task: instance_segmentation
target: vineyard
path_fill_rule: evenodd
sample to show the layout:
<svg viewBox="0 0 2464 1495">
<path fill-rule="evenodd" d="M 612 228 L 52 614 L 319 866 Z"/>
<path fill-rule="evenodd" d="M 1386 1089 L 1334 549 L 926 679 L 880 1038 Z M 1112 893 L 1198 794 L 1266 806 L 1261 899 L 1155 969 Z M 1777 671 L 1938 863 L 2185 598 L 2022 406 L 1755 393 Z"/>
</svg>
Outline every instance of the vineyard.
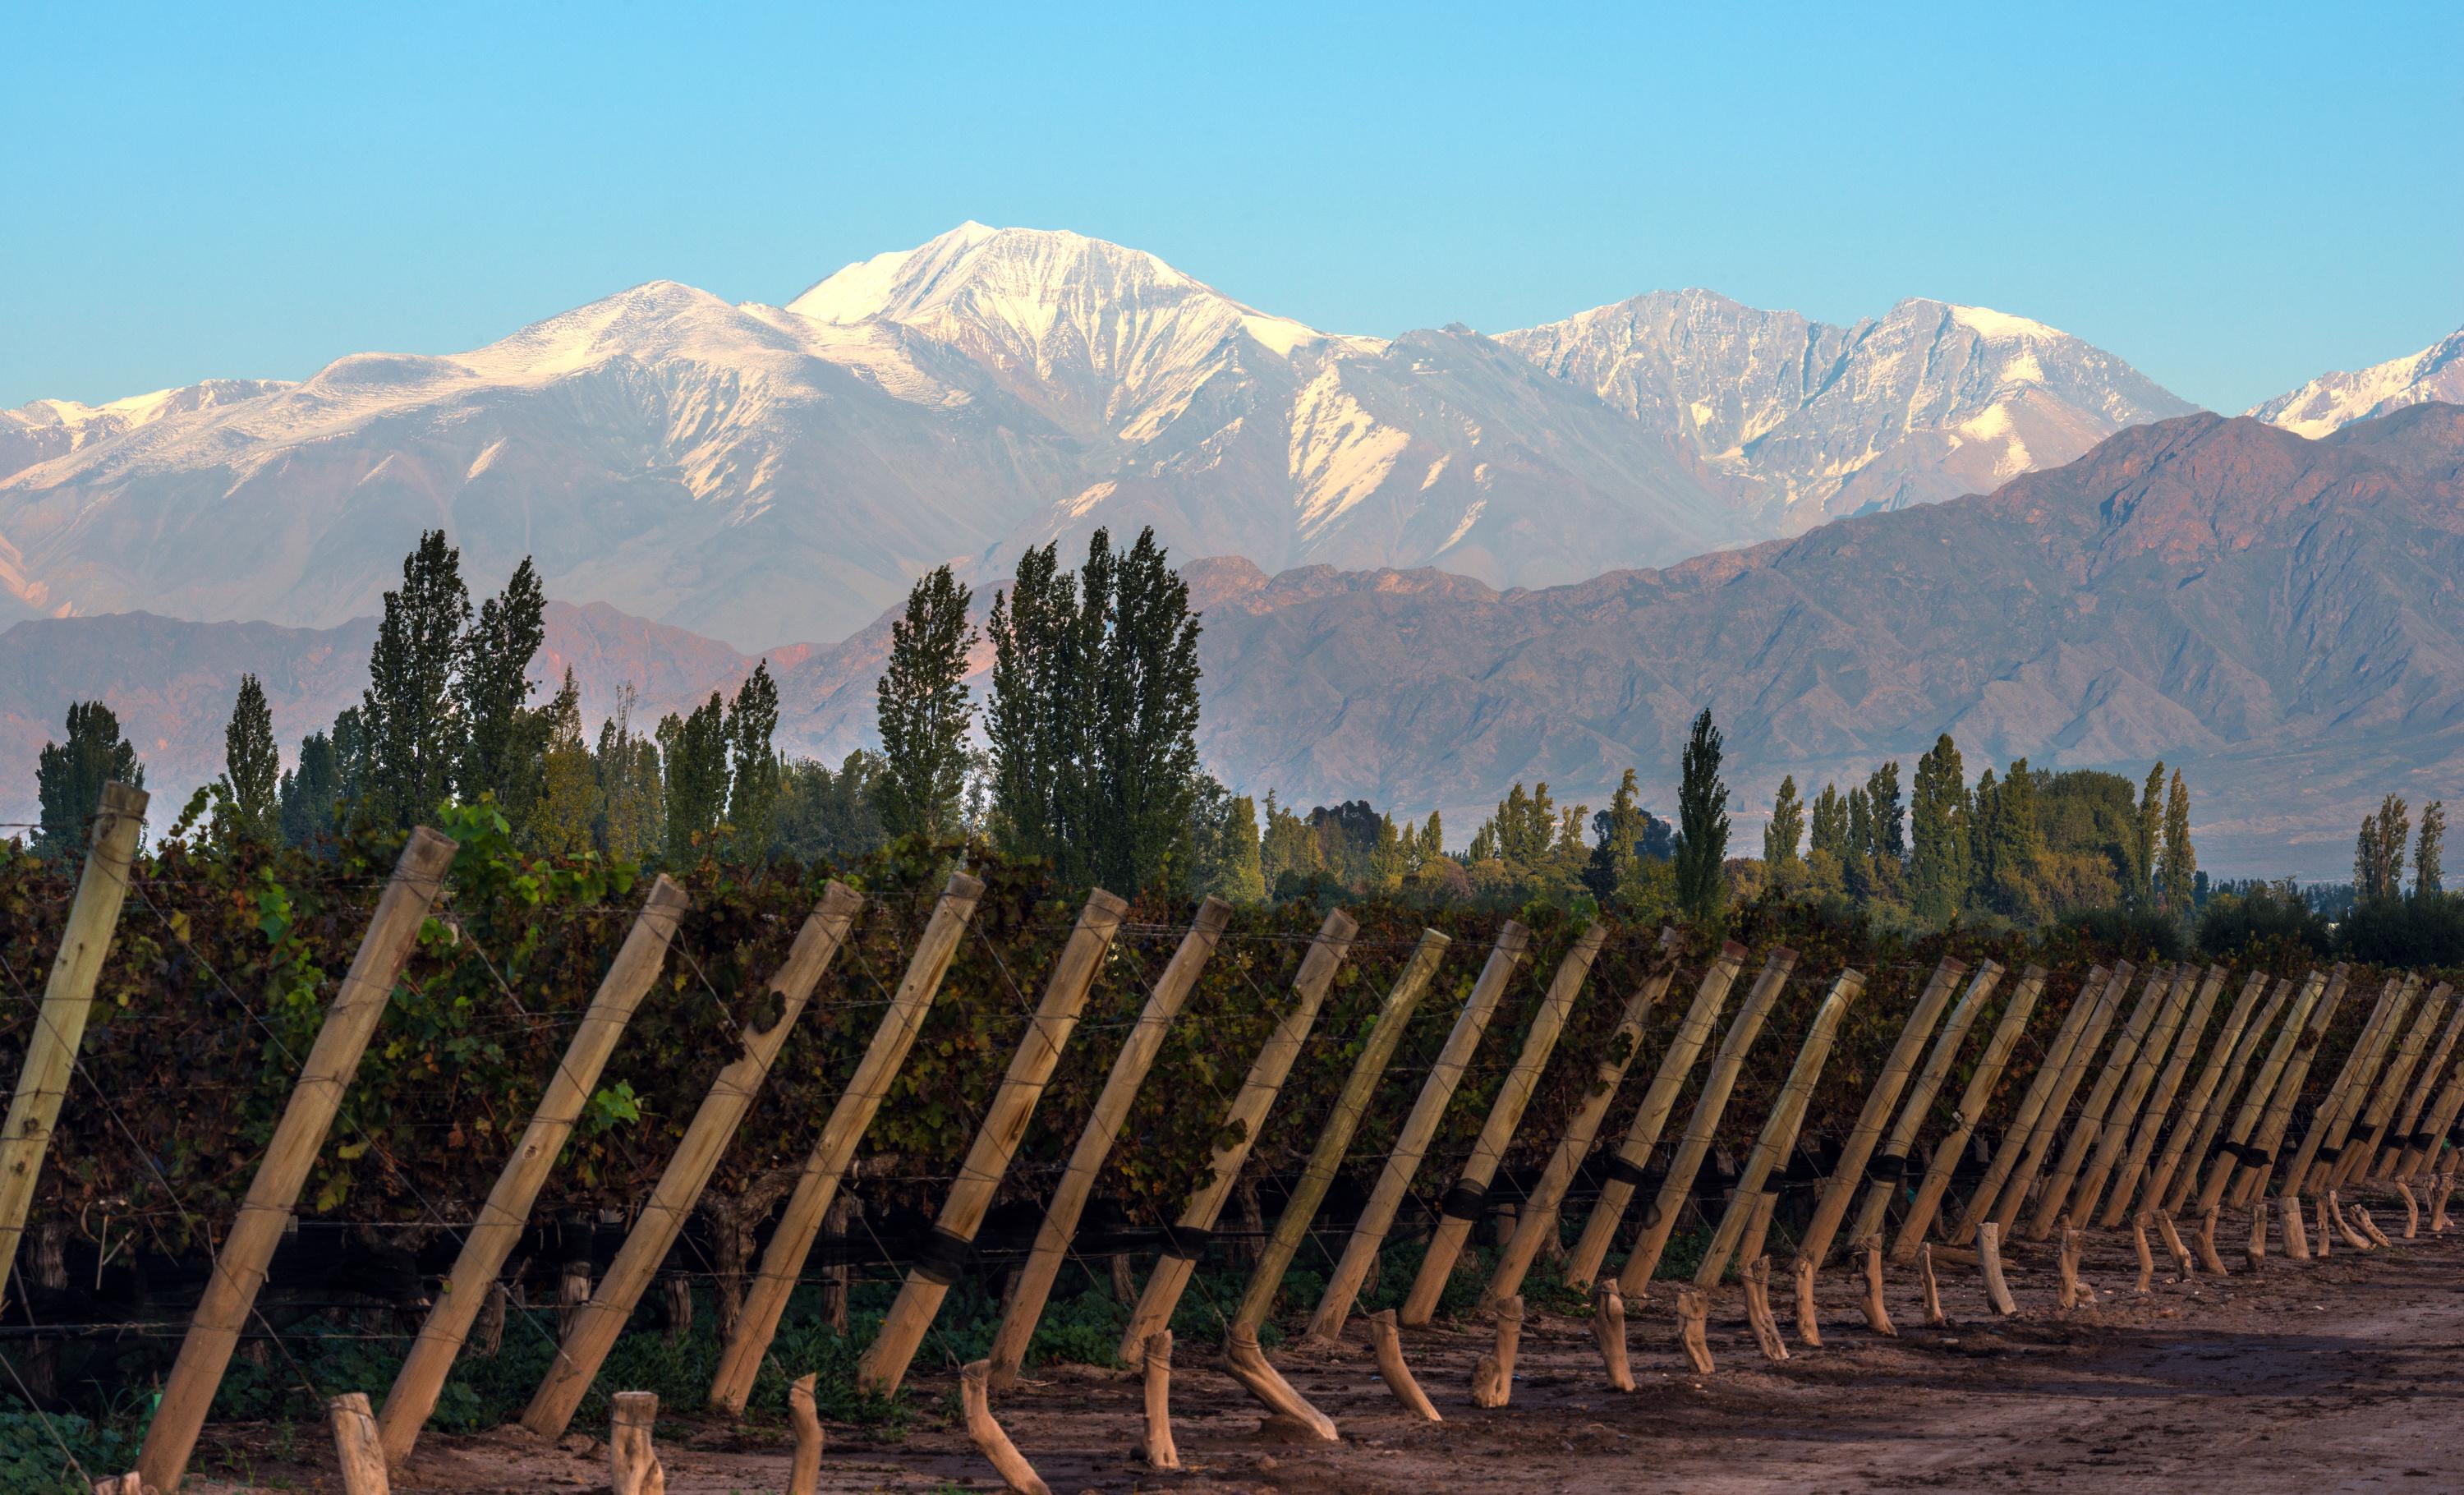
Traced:
<svg viewBox="0 0 2464 1495">
<path fill-rule="evenodd" d="M 1922 1342 L 1958 1320 L 2058 1334 L 2213 1308 L 2222 1282 L 2435 1250 L 2445 1226 L 2449 1134 L 2464 1106 L 2464 1012 L 2439 973 L 2319 966 L 2294 948 L 2201 967 L 2065 933 L 1897 938 L 1775 901 L 1742 909 L 1717 936 L 1632 925 L 1585 907 L 1490 912 L 1371 902 L 1230 907 L 1058 890 L 1045 868 L 909 841 L 849 868 L 704 864 L 661 874 L 523 855 L 484 805 L 401 840 L 300 849 L 214 846 L 175 834 L 134 852 L 143 796 L 114 789 L 83 868 L 19 856 L 0 866 L 0 1052 L 22 1073 L 0 1150 L 0 1249 L 8 1252 L 0 1489 L 164 1490 L 286 1461 L 347 1490 L 476 1488 L 455 1440 L 500 1439 L 504 1458 L 591 1459 L 618 1489 L 651 1488 L 678 1417 L 705 1418 L 724 1488 L 864 1488 L 942 1479 L 1036 1489 L 1047 1455 L 1088 1481 L 1254 1479 L 1379 1427 L 1382 1441 L 1523 1409 L 1620 1439 L 1617 1392 L 1859 1356 L 1840 1340 Z M 331 1418 L 332 1458 L 265 1440 Z M 1200 1418 L 1201 1456 L 1176 1447 L 1173 1418 Z M 1387 1486 L 1328 1466 L 1314 1487 Z"/>
</svg>

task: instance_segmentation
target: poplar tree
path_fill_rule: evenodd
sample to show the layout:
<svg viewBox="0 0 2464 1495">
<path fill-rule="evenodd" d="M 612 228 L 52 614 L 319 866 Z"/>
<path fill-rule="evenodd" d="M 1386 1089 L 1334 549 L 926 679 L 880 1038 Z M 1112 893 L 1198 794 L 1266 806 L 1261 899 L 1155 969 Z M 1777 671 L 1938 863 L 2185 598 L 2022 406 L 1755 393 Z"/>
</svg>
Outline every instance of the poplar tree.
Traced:
<svg viewBox="0 0 2464 1495">
<path fill-rule="evenodd" d="M 725 725 L 731 772 L 727 816 L 736 844 L 748 860 L 758 860 L 768 846 L 774 811 L 782 778 L 778 755 L 772 744 L 779 717 L 779 693 L 763 660 L 740 686 L 726 714 Z"/>
<path fill-rule="evenodd" d="M 1812 803 L 1810 819 L 1810 850 L 1826 853 L 1843 868 L 1851 856 L 1851 804 L 1861 800 L 1860 792 L 1853 787 L 1845 800 L 1834 786 L 1827 782 Z"/>
<path fill-rule="evenodd" d="M 1068 835 L 1070 819 L 1086 797 L 1081 774 L 1087 755 L 1083 727 L 1087 703 L 1077 696 L 1079 628 L 1076 577 L 1058 568 L 1056 544 L 1047 544 L 1022 555 L 1010 588 L 997 592 L 985 630 L 995 649 L 985 724 L 992 760 L 993 825 L 995 842 L 1012 855 L 1048 861 L 1072 884 L 1084 879 L 1077 848 Z"/>
<path fill-rule="evenodd" d="M 2417 896 L 2437 895 L 2443 892 L 2442 852 L 2445 824 L 2443 802 L 2434 800 L 2423 805 L 2418 827 L 2414 862 L 2414 890 Z"/>
<path fill-rule="evenodd" d="M 1199 765 L 1195 737 L 1199 717 L 1199 621 L 1189 605 L 1187 585 L 1171 568 L 1150 527 L 1100 579 L 1094 549 L 1082 575 L 1082 604 L 1101 587 L 1111 592 L 1111 624 L 1095 682 L 1098 710 L 1094 781 L 1103 804 L 1094 825 L 1094 878 L 1101 886 L 1121 890 L 1142 890 L 1162 885 L 1169 852 L 1189 819 Z"/>
<path fill-rule="evenodd" d="M 1679 796 L 1679 828 L 1674 862 L 1675 899 L 1680 910 L 1698 925 L 1708 927 L 1718 922 L 1725 894 L 1725 865 L 1729 829 L 1727 787 L 1720 776 L 1724 741 L 1706 707 L 1694 719 L 1683 757 Z"/>
<path fill-rule="evenodd" d="M 596 762 L 583 737 L 578 689 L 572 670 L 568 666 L 558 693 L 539 714 L 544 728 L 538 794 L 524 821 L 525 841 L 539 853 L 575 857 L 593 848 L 602 803 Z"/>
<path fill-rule="evenodd" d="M 2156 905 L 2158 862 L 2165 805 L 2165 764 L 2160 760 L 2152 766 L 2143 783 L 2133 829 L 2132 898 L 2137 908 L 2152 908 Z"/>
<path fill-rule="evenodd" d="M 1805 808 L 1793 776 L 1785 776 L 1775 799 L 1772 814 L 1765 831 L 1763 856 L 1767 865 L 1774 868 L 1795 864 L 1805 828 Z"/>
<path fill-rule="evenodd" d="M 974 717 L 965 679 L 968 654 L 978 636 L 966 618 L 972 594 L 944 564 L 928 573 L 912 587 L 903 617 L 893 624 L 890 659 L 876 688 L 877 716 L 883 745 L 884 772 L 878 783 L 883 822 L 892 835 L 948 836 L 959 828 L 959 802 L 967 763 L 966 737 Z M 676 814 L 671 795 L 669 815 Z"/>
<path fill-rule="evenodd" d="M 1882 764 L 1869 776 L 1864 789 L 1872 823 L 1871 839 L 1868 854 L 1896 863 L 1904 860 L 1908 853 L 1905 821 L 1900 780 L 1900 764 L 1895 759 Z"/>
<path fill-rule="evenodd" d="M 614 710 L 602 725 L 593 756 L 601 810 L 594 837 L 603 852 L 612 861 L 637 865 L 663 847 L 665 837 L 663 766 L 656 741 L 633 728 L 633 713 L 638 703 L 638 691 L 629 681 L 618 689 Z"/>
<path fill-rule="evenodd" d="M 697 843 L 713 837 L 724 820 L 728 791 L 728 745 L 723 696 L 715 690 L 706 702 L 682 718 L 671 713 L 659 723 L 657 738 L 664 774 L 664 843 L 666 857 L 672 868 L 691 864 Z"/>
<path fill-rule="evenodd" d="M 256 842 L 272 842 L 280 832 L 280 769 L 267 699 L 259 680 L 252 673 L 243 675 L 226 733 L 226 768 L 220 782 L 234 834 Z"/>
<path fill-rule="evenodd" d="M 2376 812 L 2364 818 L 2357 845 L 2354 878 L 2357 900 L 2365 902 L 2393 898 L 2400 891 L 2405 846 L 2410 824 L 2406 801 L 2388 793 Z"/>
<path fill-rule="evenodd" d="M 1969 812 L 1962 758 L 1952 738 L 1945 733 L 1919 761 L 1914 775 L 1909 815 L 1914 843 L 1910 870 L 1911 903 L 1919 916 L 1932 922 L 1947 921 L 1958 911 L 1970 878 Z"/>
<path fill-rule="evenodd" d="M 538 779 L 554 717 L 539 717 L 525 708 L 531 690 L 528 669 L 544 642 L 544 594 L 531 559 L 524 557 L 499 596 L 485 601 L 459 644 L 454 696 L 464 734 L 457 787 L 467 802 L 491 794 L 509 818 L 520 823 L 539 792 Z"/>
<path fill-rule="evenodd" d="M 38 855 L 63 862 L 82 855 L 86 849 L 89 823 L 99 808 L 105 784 L 116 781 L 143 788 L 143 772 L 134 749 L 123 735 L 115 713 L 101 701 L 74 702 L 67 711 L 65 743 L 47 743 L 39 754 L 36 771 L 39 815 L 32 845 Z"/>
<path fill-rule="evenodd" d="M 288 845 L 302 846 L 334 826 L 341 791 L 339 757 L 333 738 L 323 732 L 310 734 L 301 743 L 296 769 L 282 774 L 278 789 L 280 835 Z"/>
<path fill-rule="evenodd" d="M 1595 841 L 1582 877 L 1584 884 L 1601 903 L 1611 900 L 1637 876 L 1640 846 L 1647 834 L 1649 818 L 1639 805 L 1637 771 L 1627 768 L 1608 808 L 1595 818 Z M 1429 837 L 1424 845 L 1425 855 L 1433 856 L 1442 852 L 1434 811 Z"/>
<path fill-rule="evenodd" d="M 439 530 L 427 532 L 405 561 L 402 586 L 384 595 L 384 614 L 370 656 L 370 682 L 363 693 L 359 729 L 364 733 L 365 780 L 358 785 L 367 814 L 376 822 L 407 829 L 451 798 L 464 742 L 464 711 L 454 690 L 455 669 L 471 609 L 459 568 L 459 555 Z"/>
<path fill-rule="evenodd" d="M 2164 821 L 2164 843 L 2158 878 L 2164 907 L 2178 918 L 2187 919 L 2194 909 L 2197 869 L 2189 824 L 2189 796 L 2179 769 L 2171 775 Z M 2400 866 L 2401 842 L 2398 848 Z"/>
</svg>

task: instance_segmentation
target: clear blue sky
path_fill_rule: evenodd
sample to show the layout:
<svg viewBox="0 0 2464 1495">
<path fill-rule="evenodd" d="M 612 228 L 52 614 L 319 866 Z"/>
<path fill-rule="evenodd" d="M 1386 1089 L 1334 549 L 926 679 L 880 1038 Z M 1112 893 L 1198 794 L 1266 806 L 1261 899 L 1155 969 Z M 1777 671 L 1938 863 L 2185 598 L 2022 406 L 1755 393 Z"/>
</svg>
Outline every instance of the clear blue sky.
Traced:
<svg viewBox="0 0 2464 1495">
<path fill-rule="evenodd" d="M 1513 8 L 1030 7 L 684 8 L 549 6 L 31 8 L 12 16 L 0 64 L 0 407 L 46 395 L 97 401 L 211 376 L 300 377 L 352 350 L 457 351 L 640 280 L 674 277 L 734 298 L 780 302 L 847 260 L 913 244 L 964 219 L 1075 230 L 1148 249 L 1246 301 L 1331 329 L 1381 334 L 1458 320 L 1490 331 L 1532 323 L 1649 289 L 1703 284 L 1747 301 L 1848 321 L 1912 294 L 1992 305 L 2074 330 L 2192 400 L 2233 410 L 2318 373 L 2411 352 L 2464 322 L 2464 5 L 2410 7 L 2063 6 L 2017 18 L 2009 7 Z"/>
</svg>

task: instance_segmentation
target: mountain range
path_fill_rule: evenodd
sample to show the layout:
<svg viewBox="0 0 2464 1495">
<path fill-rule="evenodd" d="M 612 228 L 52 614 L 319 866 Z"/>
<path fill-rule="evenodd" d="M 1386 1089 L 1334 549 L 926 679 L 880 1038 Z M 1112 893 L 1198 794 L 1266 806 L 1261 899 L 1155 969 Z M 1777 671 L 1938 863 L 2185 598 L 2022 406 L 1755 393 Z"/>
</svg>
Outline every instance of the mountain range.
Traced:
<svg viewBox="0 0 2464 1495">
<path fill-rule="evenodd" d="M 1415 815 L 1441 807 L 1460 840 L 1509 782 L 1547 780 L 1561 802 L 1601 803 L 1628 765 L 1658 794 L 1674 782 L 1686 719 L 1707 704 L 1726 732 L 1741 826 L 1749 829 L 1784 772 L 1807 785 L 1912 758 L 1947 731 L 1978 769 L 2025 755 L 2038 766 L 2144 769 L 2158 758 L 2187 771 L 2206 866 L 2233 873 L 2342 875 L 2358 817 L 2385 792 L 2438 797 L 2464 763 L 2464 407 L 2429 402 L 2311 439 L 2255 419 L 2196 414 L 2123 430 L 2062 468 L 2020 475 L 1990 495 L 1847 517 L 1789 539 L 1557 587 L 1503 589 L 1439 569 L 1295 567 L 1272 576 L 1243 558 L 1200 559 L 1182 568 L 1203 615 L 1203 757 L 1229 782 L 1302 805 L 1355 797 Z M 318 630 L 123 616 L 21 621 L 0 638 L 0 755 L 28 766 L 70 701 L 102 682 L 161 784 L 182 789 L 211 775 L 238 671 L 264 676 L 285 748 L 357 697 L 371 622 Z M 629 679 L 655 714 L 733 686 L 754 660 L 726 645 L 598 605 L 554 604 L 539 676 L 573 667 L 594 717 Z M 871 739 L 871 691 L 889 645 L 886 615 L 834 647 L 778 650 L 782 748 L 832 758 Z M 12 803 L 31 799 L 31 768 L 11 780 Z"/>
<path fill-rule="evenodd" d="M 1074 234 L 967 224 L 920 246 L 849 265 L 779 305 L 737 304 L 672 281 L 638 286 L 461 355 L 352 354 L 298 383 L 227 380 L 92 407 L 45 400 L 0 415 L 0 619 L 154 609 L 185 618 L 328 628 L 372 612 L 420 529 L 445 523 L 481 577 L 534 555 L 552 592 L 753 648 L 848 636 L 942 561 L 998 581 L 1026 545 L 1150 524 L 1178 556 L 1241 555 L 1267 569 L 1439 567 L 1498 586 L 1548 586 L 1801 532 L 1832 517 L 1946 498 L 2073 458 L 2116 429 L 2191 409 L 2111 354 L 2024 317 L 1917 298 L 1848 327 L 1743 306 L 1703 290 L 1654 294 L 1493 338 L 1458 325 L 1384 339 L 1334 335 L 1247 306 L 1147 253 Z"/>
</svg>

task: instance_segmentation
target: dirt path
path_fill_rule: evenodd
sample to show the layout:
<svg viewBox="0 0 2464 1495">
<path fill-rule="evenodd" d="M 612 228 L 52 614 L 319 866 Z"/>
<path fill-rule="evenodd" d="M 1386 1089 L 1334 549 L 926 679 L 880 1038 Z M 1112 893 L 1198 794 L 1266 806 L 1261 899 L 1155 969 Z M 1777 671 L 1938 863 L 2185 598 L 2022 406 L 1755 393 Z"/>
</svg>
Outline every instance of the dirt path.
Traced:
<svg viewBox="0 0 2464 1495">
<path fill-rule="evenodd" d="M 2151 1296 L 2137 1300 L 2127 1236 L 2091 1238 L 2085 1267 L 2099 1305 L 2065 1315 L 2054 1309 L 2052 1246 L 2020 1244 L 2009 1258 L 2022 1315 L 1992 1324 L 1972 1267 L 1943 1272 L 1948 1329 L 1925 1330 L 1913 1273 L 1893 1273 L 1888 1299 L 1902 1334 L 1888 1340 L 1864 1328 L 1846 1267 L 1824 1277 L 1824 1346 L 1771 1365 L 1754 1349 L 1732 1288 L 1713 1308 L 1714 1375 L 1685 1372 L 1662 1294 L 1629 1314 L 1638 1394 L 1609 1392 L 1584 1321 L 1533 1314 L 1524 1336 L 1512 1406 L 1489 1412 L 1471 1407 L 1467 1384 L 1485 1336 L 1469 1326 L 1406 1334 L 1413 1365 L 1447 1421 L 1432 1426 L 1405 1419 L 1357 1343 L 1325 1356 L 1280 1355 L 1289 1379 L 1344 1429 L 1340 1446 L 1294 1446 L 1261 1434 L 1258 1410 L 1227 1377 L 1191 1362 L 1175 1373 L 1176 1436 L 1188 1472 L 1154 1476 L 1129 1462 L 1138 1430 L 1138 1386 L 1106 1372 L 1063 1371 L 999 1402 L 1002 1421 L 1055 1491 L 1500 1491 L 1681 1490 L 1730 1495 L 1789 1491 L 2093 1489 L 2101 1495 L 2225 1485 L 2240 1492 L 2457 1488 L 2464 1424 L 2464 1232 L 2305 1264 L 2272 1254 L 2263 1271 L 2185 1284 L 2161 1271 Z M 987 1467 L 936 1410 L 950 1375 L 912 1380 L 929 1410 L 894 1443 L 833 1427 L 823 1484 L 830 1491 L 995 1488 Z M 396 1490 L 535 1491 L 605 1489 L 605 1455 L 536 1451 L 503 1434 L 473 1440 L 430 1439 Z M 671 1491 L 683 1495 L 781 1489 L 786 1465 L 778 1436 L 679 1423 L 663 1433 Z M 2232 1211 L 2217 1237 L 2239 1244 L 2247 1217 Z M 319 1488 L 315 1468 L 301 1468 L 286 1487 Z"/>
</svg>

